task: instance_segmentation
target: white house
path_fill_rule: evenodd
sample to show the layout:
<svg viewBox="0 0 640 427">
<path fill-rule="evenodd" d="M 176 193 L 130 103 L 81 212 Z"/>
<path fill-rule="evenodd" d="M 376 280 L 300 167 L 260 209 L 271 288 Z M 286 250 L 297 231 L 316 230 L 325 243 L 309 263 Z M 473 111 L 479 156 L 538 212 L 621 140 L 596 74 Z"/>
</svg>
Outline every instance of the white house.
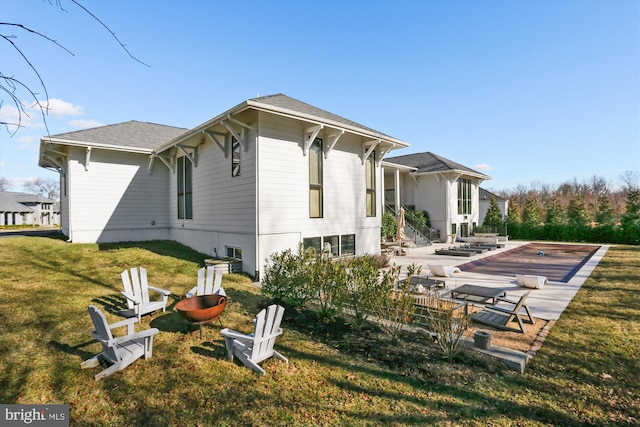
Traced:
<svg viewBox="0 0 640 427">
<path fill-rule="evenodd" d="M 0 192 L 0 226 L 13 225 L 28 225 L 51 226 L 56 225 L 60 223 L 60 208 L 58 203 L 54 200 L 38 195 L 19 192 Z"/>
<path fill-rule="evenodd" d="M 495 198 L 503 220 L 505 220 L 508 210 L 508 200 L 505 199 L 483 188 L 479 188 L 479 196 L 480 218 L 480 223 L 484 222 L 486 215 L 490 207 L 491 199 Z"/>
<path fill-rule="evenodd" d="M 431 227 L 440 230 L 441 237 L 450 236 L 468 237 L 473 230 L 485 218 L 480 216 L 479 195 L 479 185 L 490 177 L 465 166 L 430 152 L 425 152 L 389 158 L 383 162 L 385 197 L 390 206 L 403 206 L 428 212 Z"/>
<path fill-rule="evenodd" d="M 274 252 L 296 247 L 299 243 L 319 249 L 329 248 L 334 255 L 379 253 L 381 218 L 384 200 L 381 162 L 391 150 L 408 147 L 407 143 L 357 123 L 281 94 L 247 100 L 191 130 L 140 122 L 129 122 L 41 138 L 39 166 L 59 171 L 61 179 L 62 230 L 72 242 L 104 242 L 167 239 L 178 241 L 206 254 L 241 258 L 244 272 L 260 276 L 266 259 Z"/>
</svg>

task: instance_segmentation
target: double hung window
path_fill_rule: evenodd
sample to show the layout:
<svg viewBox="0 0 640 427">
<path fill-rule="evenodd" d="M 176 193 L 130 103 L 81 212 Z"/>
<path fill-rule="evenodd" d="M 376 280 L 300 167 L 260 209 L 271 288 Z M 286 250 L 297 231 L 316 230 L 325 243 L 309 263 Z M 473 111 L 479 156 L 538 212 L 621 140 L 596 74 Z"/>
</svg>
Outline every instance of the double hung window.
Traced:
<svg viewBox="0 0 640 427">
<path fill-rule="evenodd" d="M 309 214 L 310 218 L 323 218 L 323 141 L 317 137 L 310 147 L 309 152 Z"/>
<path fill-rule="evenodd" d="M 465 215 L 471 214 L 471 181 L 467 179 L 458 179 L 458 214 Z"/>
<path fill-rule="evenodd" d="M 376 153 L 374 150 L 369 156 L 366 161 L 366 215 L 369 217 L 376 217 L 376 159 Z"/>
</svg>

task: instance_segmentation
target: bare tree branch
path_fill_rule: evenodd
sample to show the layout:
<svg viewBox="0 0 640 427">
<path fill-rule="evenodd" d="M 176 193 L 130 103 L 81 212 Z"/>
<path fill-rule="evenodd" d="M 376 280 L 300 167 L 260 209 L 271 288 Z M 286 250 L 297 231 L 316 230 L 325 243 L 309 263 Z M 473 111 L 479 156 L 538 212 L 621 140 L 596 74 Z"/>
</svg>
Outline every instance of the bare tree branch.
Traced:
<svg viewBox="0 0 640 427">
<path fill-rule="evenodd" d="M 129 50 L 126 47 L 119 39 L 113 31 L 101 20 L 76 0 L 70 0 L 76 5 L 81 8 L 103 26 L 115 39 L 130 57 L 136 61 L 148 67 L 151 66 L 143 62 L 131 54 Z"/>
</svg>

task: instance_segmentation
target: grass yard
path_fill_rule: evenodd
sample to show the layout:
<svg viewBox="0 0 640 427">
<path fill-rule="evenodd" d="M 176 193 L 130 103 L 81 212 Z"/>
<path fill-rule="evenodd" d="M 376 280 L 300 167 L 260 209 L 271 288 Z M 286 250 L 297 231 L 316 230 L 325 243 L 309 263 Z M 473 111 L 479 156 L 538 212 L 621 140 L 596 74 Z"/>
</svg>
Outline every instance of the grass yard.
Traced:
<svg viewBox="0 0 640 427">
<path fill-rule="evenodd" d="M 207 325 L 203 343 L 195 326 L 190 326 L 172 309 L 180 295 L 195 285 L 196 273 L 205 256 L 172 242 L 89 245 L 71 244 L 52 238 L 20 237 L 0 239 L 0 403 L 70 404 L 71 425 L 121 426 L 298 425 L 424 425 L 531 426 L 640 424 L 640 247 L 613 246 L 551 331 L 524 375 L 515 374 L 471 351 L 454 364 L 443 360 L 433 343 L 415 335 L 406 335 L 398 346 L 381 338 L 373 326 L 355 332 L 346 321 L 321 324 L 309 312 L 287 313 L 276 348 L 291 360 L 288 366 L 275 359 L 262 362 L 268 374 L 261 377 L 237 363 L 228 363 L 219 324 Z M 154 339 L 153 359 L 140 359 L 124 370 L 96 383 L 93 376 L 102 369 L 79 370 L 81 362 L 101 350 L 90 334 L 92 326 L 87 310 L 89 303 L 102 308 L 110 322 L 120 320 L 116 312 L 125 305 L 121 291 L 120 272 L 132 266 L 146 266 L 150 284 L 173 291 L 167 312 L 144 317 L 135 330 L 157 327 L 161 332 Z M 231 301 L 221 319 L 225 326 L 249 333 L 253 318 L 266 301 L 243 275 L 226 275 L 223 284 Z"/>
</svg>

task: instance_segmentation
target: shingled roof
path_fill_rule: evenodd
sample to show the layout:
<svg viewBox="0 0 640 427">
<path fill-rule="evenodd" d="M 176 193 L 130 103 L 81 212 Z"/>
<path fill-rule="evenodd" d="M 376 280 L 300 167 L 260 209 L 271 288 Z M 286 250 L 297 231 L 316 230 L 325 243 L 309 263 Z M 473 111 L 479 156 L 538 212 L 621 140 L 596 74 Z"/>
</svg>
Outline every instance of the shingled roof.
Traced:
<svg viewBox="0 0 640 427">
<path fill-rule="evenodd" d="M 420 174 L 455 171 L 464 173 L 480 177 L 484 179 L 489 179 L 490 177 L 458 163 L 435 154 L 431 152 L 424 152 L 394 157 L 386 159 L 387 163 L 397 164 L 410 167 L 415 168 L 414 173 Z"/>
<path fill-rule="evenodd" d="M 19 202 L 17 199 L 20 196 L 22 196 L 26 193 L 5 192 L 0 192 L 0 212 L 9 212 L 24 213 L 33 212 L 33 209 Z"/>
<path fill-rule="evenodd" d="M 72 141 L 89 144 L 95 144 L 118 147 L 129 147 L 142 149 L 146 149 L 150 151 L 185 132 L 188 129 L 145 122 L 135 121 L 129 121 L 122 123 L 102 126 L 71 132 L 52 135 L 51 138 L 52 142 L 63 141 Z"/>
<path fill-rule="evenodd" d="M 278 94 L 265 96 L 249 99 L 190 130 L 183 135 L 177 137 L 158 149 L 158 153 L 186 139 L 193 135 L 220 124 L 231 116 L 250 109 L 263 111 L 273 114 L 285 116 L 305 121 L 311 124 L 320 124 L 364 136 L 373 139 L 378 139 L 385 143 L 391 144 L 395 148 L 407 147 L 409 144 L 366 126 L 282 94 Z"/>
<path fill-rule="evenodd" d="M 310 116 L 316 117 L 325 121 L 354 128 L 359 128 L 365 131 L 379 134 L 390 138 L 388 135 L 340 116 L 295 99 L 281 93 L 277 94 L 250 99 L 247 101 L 249 105 L 256 106 L 261 104 L 286 110 L 294 111 L 300 113 Z"/>
</svg>

